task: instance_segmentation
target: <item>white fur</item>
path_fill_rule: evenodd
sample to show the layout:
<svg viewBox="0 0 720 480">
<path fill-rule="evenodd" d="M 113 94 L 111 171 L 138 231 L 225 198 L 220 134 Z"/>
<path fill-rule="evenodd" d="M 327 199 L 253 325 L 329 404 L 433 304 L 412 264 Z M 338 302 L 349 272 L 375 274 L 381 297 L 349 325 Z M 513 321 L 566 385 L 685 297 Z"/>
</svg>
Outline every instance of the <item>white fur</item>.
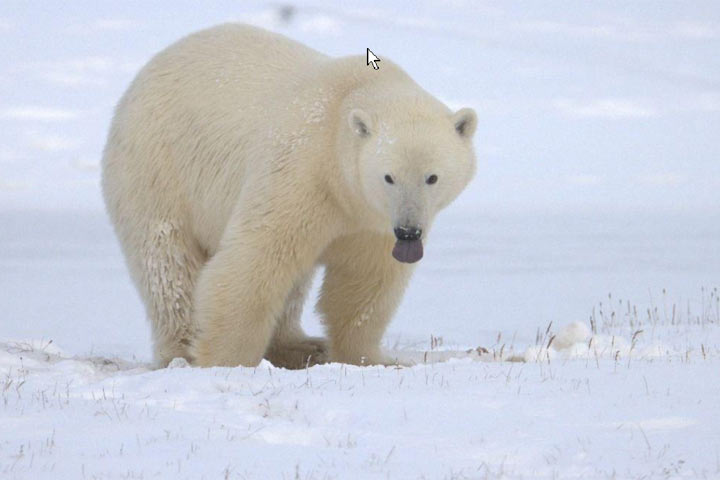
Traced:
<svg viewBox="0 0 720 480">
<path fill-rule="evenodd" d="M 435 214 L 453 200 L 472 178 L 475 162 L 470 140 L 477 120 L 469 108 L 454 114 L 414 83 L 402 70 L 384 58 L 380 71 L 365 67 L 364 56 L 332 59 L 276 34 L 246 26 L 226 24 L 190 35 L 158 54 L 142 69 L 117 106 L 104 156 L 103 187 L 106 203 L 134 280 L 146 306 L 152 324 L 157 362 L 161 367 L 177 356 L 201 365 L 257 365 L 265 355 L 276 364 L 294 368 L 326 360 L 363 364 L 392 362 L 379 349 L 384 330 L 400 300 L 413 268 L 392 258 L 393 227 L 410 222 L 428 230 Z M 306 337 L 298 324 L 310 277 L 318 264 L 327 267 L 319 307 L 328 330 L 329 349 L 322 339 Z M 436 185 L 425 184 L 430 174 L 439 176 Z M 396 178 L 393 186 L 383 180 L 386 173 Z"/>
</svg>

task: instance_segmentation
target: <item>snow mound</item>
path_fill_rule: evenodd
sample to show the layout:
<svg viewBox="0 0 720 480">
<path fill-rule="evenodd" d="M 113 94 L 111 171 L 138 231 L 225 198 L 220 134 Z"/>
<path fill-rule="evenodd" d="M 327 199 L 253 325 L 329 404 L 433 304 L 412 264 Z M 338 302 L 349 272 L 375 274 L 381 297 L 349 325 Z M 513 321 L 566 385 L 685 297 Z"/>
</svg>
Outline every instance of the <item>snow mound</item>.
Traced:
<svg viewBox="0 0 720 480">
<path fill-rule="evenodd" d="M 557 334 L 555 336 L 551 344 L 552 347 L 558 351 L 570 349 L 576 344 L 585 342 L 591 337 L 591 332 L 589 328 L 586 324 L 579 322 L 573 322 L 567 326 Z"/>
</svg>

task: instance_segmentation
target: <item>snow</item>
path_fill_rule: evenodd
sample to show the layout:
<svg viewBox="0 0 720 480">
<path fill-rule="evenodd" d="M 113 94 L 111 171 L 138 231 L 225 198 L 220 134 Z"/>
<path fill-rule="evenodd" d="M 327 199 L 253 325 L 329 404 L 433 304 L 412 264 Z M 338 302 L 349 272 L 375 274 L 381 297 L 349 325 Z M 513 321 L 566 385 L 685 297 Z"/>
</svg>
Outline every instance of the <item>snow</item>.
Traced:
<svg viewBox="0 0 720 480">
<path fill-rule="evenodd" d="M 6 344 L 0 347 L 0 364 L 8 372 L 3 381 L 3 428 L 14 434 L 2 439 L 3 474 L 10 478 L 153 478 L 390 478 L 666 478 L 675 476 L 714 478 L 717 474 L 717 429 L 719 384 L 709 381 L 698 398 L 697 382 L 687 372 L 710 379 L 717 373 L 717 363 L 696 358 L 685 360 L 667 358 L 628 365 L 607 360 L 598 362 L 480 363 L 467 359 L 401 369 L 328 365 L 301 371 L 281 371 L 264 362 L 256 368 L 169 369 L 150 371 L 140 364 L 93 358 L 67 357 L 44 345 Z"/>
<path fill-rule="evenodd" d="M 0 479 L 81 478 L 720 478 L 720 381 L 720 278 L 720 167 L 717 137 L 720 123 L 720 9 L 714 2 L 655 2 L 652 9 L 623 2 L 588 3 L 464 2 L 307 2 L 295 6 L 217 1 L 198 10 L 193 2 L 146 2 L 100 3 L 84 0 L 70 4 L 5 2 L 0 7 L 0 259 Z M 113 106 L 139 67 L 156 51 L 189 31 L 229 20 L 248 21 L 286 34 L 332 55 L 363 54 L 367 48 L 402 65 L 419 83 L 457 109 L 468 105 L 478 110 L 478 176 L 468 191 L 439 218 L 405 298 L 385 338 L 385 347 L 413 367 L 393 368 L 326 365 L 293 372 L 272 367 L 194 369 L 177 359 L 165 370 L 151 370 L 149 328 L 100 200 L 98 164 Z M 318 272 L 302 322 L 310 334 L 323 332 L 312 306 L 323 272 Z M 300 113 L 311 123 L 326 113 L 322 102 Z"/>
</svg>

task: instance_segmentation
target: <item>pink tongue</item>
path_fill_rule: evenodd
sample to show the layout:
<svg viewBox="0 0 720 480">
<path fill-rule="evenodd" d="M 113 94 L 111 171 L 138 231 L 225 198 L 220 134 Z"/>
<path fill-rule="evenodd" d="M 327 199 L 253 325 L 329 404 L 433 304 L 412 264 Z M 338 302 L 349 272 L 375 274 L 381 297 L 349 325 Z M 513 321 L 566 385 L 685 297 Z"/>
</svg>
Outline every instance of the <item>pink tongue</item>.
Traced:
<svg viewBox="0 0 720 480">
<path fill-rule="evenodd" d="M 404 263 L 414 263 L 420 260 L 423 255 L 423 246 L 421 240 L 398 240 L 395 245 L 392 252 L 393 257 L 397 260 Z"/>
</svg>

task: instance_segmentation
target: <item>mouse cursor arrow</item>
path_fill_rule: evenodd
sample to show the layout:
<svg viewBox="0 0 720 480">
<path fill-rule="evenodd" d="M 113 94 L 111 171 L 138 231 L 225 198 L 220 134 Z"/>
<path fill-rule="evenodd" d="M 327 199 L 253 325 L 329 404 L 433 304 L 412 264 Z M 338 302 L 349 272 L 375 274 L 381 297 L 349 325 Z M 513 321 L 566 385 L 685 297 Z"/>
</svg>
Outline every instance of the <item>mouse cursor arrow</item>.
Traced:
<svg viewBox="0 0 720 480">
<path fill-rule="evenodd" d="M 378 67 L 377 62 L 381 61 L 368 47 L 367 50 L 367 54 L 366 52 L 367 61 L 367 65 L 371 65 L 371 63 L 374 70 L 379 70 L 379 65 Z"/>
</svg>

